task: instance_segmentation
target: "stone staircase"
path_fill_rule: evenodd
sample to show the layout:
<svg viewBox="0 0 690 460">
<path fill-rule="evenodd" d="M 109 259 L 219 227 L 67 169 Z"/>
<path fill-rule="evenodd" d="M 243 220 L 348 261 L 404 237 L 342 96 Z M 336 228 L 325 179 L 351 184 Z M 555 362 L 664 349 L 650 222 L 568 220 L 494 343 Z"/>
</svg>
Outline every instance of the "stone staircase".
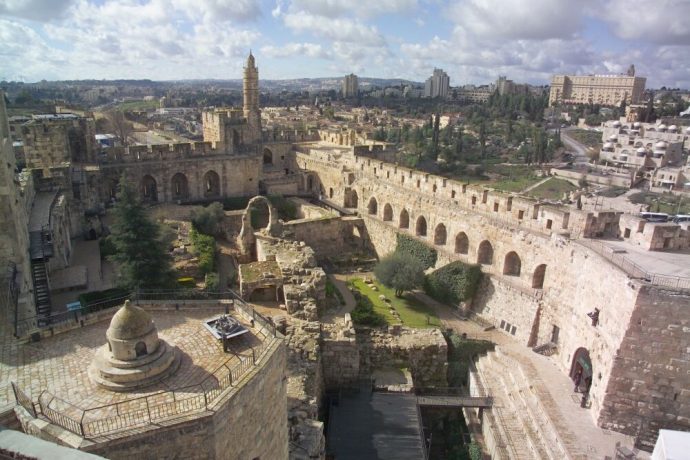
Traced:
<svg viewBox="0 0 690 460">
<path fill-rule="evenodd" d="M 37 315 L 42 316 L 48 316 L 51 314 L 52 306 L 50 295 L 50 290 L 46 265 L 43 260 L 32 260 L 31 264 L 32 276 L 34 287 L 34 294 L 35 298 Z"/>
<path fill-rule="evenodd" d="M 503 438 L 497 443 L 509 446 L 501 457 L 516 459 L 547 459 L 560 460 L 573 458 L 565 447 L 530 382 L 519 363 L 504 353 L 497 347 L 494 352 L 490 352 L 480 358 L 476 365 L 476 380 L 479 392 L 486 396 L 494 396 L 494 405 L 491 411 L 498 433 L 493 433 L 496 438 Z"/>
</svg>

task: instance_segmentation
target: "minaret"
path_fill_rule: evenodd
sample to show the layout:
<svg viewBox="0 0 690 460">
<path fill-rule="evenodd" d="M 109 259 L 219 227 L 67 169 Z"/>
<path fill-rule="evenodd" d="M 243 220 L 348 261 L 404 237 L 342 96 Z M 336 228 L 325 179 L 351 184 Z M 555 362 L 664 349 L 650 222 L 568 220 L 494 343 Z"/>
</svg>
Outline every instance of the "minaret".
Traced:
<svg viewBox="0 0 690 460">
<path fill-rule="evenodd" d="M 260 142 L 261 138 L 261 117 L 259 107 L 259 82 L 258 69 L 255 64 L 255 60 L 250 50 L 244 70 L 243 87 L 244 117 L 246 118 L 249 129 L 245 138 L 246 143 L 254 144 Z"/>
</svg>

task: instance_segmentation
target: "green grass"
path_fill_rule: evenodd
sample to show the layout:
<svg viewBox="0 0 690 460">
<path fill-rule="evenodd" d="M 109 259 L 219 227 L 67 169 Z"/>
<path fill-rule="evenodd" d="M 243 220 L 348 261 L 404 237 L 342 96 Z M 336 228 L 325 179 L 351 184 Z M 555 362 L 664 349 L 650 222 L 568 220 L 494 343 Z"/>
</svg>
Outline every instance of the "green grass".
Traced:
<svg viewBox="0 0 690 460">
<path fill-rule="evenodd" d="M 681 195 L 673 195 L 669 193 L 639 192 L 629 196 L 629 201 L 638 204 L 650 205 L 650 212 L 657 212 L 666 213 L 671 215 L 680 214 L 690 214 L 690 199 Z M 678 205 L 680 200 L 680 209 Z"/>
<path fill-rule="evenodd" d="M 432 309 L 412 298 L 409 294 L 405 294 L 402 299 L 395 297 L 394 290 L 390 289 L 376 281 L 373 283 L 379 290 L 374 292 L 360 277 L 350 281 L 350 284 L 361 293 L 369 298 L 374 306 L 374 311 L 384 317 L 387 323 L 391 325 L 395 324 L 399 324 L 395 317 L 389 311 L 389 304 L 379 299 L 379 295 L 384 295 L 391 300 L 390 304 L 397 311 L 404 326 L 414 328 L 420 328 L 441 327 L 441 321 Z"/>
<path fill-rule="evenodd" d="M 160 102 L 156 99 L 149 101 L 140 100 L 123 102 L 117 105 L 117 110 L 128 111 L 153 110 L 159 108 Z"/>
<path fill-rule="evenodd" d="M 553 200 L 559 200 L 563 198 L 564 193 L 573 191 L 578 188 L 567 180 L 552 178 L 550 179 L 527 193 L 528 195 L 538 199 Z"/>
<path fill-rule="evenodd" d="M 584 145 L 590 147 L 598 147 L 602 142 L 602 133 L 600 132 L 581 129 L 567 131 L 567 135 L 572 138 Z"/>
</svg>

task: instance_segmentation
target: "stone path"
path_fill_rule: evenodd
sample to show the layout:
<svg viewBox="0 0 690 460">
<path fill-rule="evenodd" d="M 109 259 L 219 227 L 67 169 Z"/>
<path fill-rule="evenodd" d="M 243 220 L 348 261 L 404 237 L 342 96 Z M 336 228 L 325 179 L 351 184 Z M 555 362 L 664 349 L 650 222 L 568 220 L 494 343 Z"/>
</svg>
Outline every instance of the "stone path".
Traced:
<svg viewBox="0 0 690 460">
<path fill-rule="evenodd" d="M 323 323 L 333 323 L 336 318 L 342 318 L 346 314 L 352 311 L 356 304 L 355 298 L 347 286 L 348 275 L 338 274 L 331 274 L 327 276 L 333 284 L 339 291 L 342 295 L 345 302 L 339 309 L 327 312 L 321 320 Z"/>
<path fill-rule="evenodd" d="M 531 185 L 519 192 L 519 193 L 524 194 L 543 184 L 551 178 L 552 177 L 548 176 L 543 179 Z"/>
<path fill-rule="evenodd" d="M 530 349 L 521 345 L 508 336 L 495 329 L 486 331 L 474 322 L 461 319 L 458 314 L 448 307 L 435 301 L 419 291 L 415 296 L 436 310 L 445 327 L 450 328 L 459 333 L 466 333 L 469 338 L 489 340 L 497 344 L 502 354 L 503 366 L 512 361 L 518 363 L 526 382 L 531 387 L 530 391 L 537 395 L 541 405 L 558 432 L 559 437 L 574 458 L 584 458 L 601 459 L 607 456 L 614 456 L 615 445 L 617 441 L 632 449 L 634 443 L 631 437 L 599 428 L 592 419 L 590 410 L 581 408 L 579 403 L 581 395 L 573 392 L 573 385 L 569 378 L 547 357 L 535 353 Z M 533 410 L 538 410 L 527 398 L 524 403 Z M 646 458 L 647 453 L 641 452 L 638 458 Z"/>
</svg>

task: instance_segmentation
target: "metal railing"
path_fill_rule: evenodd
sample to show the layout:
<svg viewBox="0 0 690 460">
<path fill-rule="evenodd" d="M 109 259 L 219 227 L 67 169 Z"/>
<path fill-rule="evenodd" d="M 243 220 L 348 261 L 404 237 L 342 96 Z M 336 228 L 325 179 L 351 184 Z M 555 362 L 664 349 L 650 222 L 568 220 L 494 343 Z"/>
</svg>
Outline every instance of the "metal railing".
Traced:
<svg viewBox="0 0 690 460">
<path fill-rule="evenodd" d="M 690 277 L 673 276 L 654 273 L 650 273 L 642 267 L 620 253 L 615 252 L 614 250 L 600 241 L 586 240 L 578 240 L 577 243 L 592 250 L 620 268 L 631 277 L 640 279 L 650 283 L 650 284 L 675 289 L 690 289 Z"/>
<path fill-rule="evenodd" d="M 113 434 L 121 431 L 139 428 L 194 413 L 210 410 L 213 402 L 221 396 L 225 390 L 235 386 L 253 367 L 257 365 L 273 344 L 273 338 L 283 338 L 283 336 L 268 319 L 254 310 L 252 306 L 246 303 L 232 290 L 220 293 L 212 293 L 212 298 L 233 299 L 234 309 L 242 314 L 269 333 L 268 337 L 255 347 L 249 347 L 251 354 L 239 355 L 239 362 L 231 363 L 238 356 L 231 356 L 199 383 L 106 405 L 83 409 L 44 390 L 39 396 L 37 404 L 41 414 L 53 423 L 63 428 L 86 438 Z M 12 383 L 16 400 L 35 417 L 39 416 L 36 406 L 31 400 L 16 384 Z M 174 301 L 179 299 L 162 299 L 164 292 L 168 295 L 177 291 L 146 291 L 144 297 L 148 300 L 163 300 Z M 142 292 L 137 292 L 136 297 L 140 300 Z M 205 293 L 204 298 L 211 294 Z"/>
</svg>

